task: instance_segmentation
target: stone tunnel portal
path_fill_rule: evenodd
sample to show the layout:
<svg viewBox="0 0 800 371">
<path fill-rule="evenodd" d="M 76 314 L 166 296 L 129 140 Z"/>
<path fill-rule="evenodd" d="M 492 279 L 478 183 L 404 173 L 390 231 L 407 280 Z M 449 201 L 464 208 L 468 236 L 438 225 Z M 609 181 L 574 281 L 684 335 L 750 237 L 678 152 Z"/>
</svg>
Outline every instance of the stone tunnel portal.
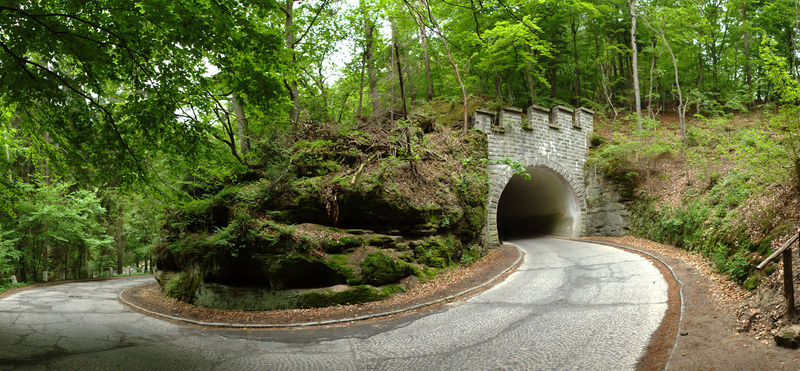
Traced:
<svg viewBox="0 0 800 371">
<path fill-rule="evenodd" d="M 579 200 L 569 183 L 558 174 L 544 167 L 533 166 L 526 169 L 531 176 L 530 180 L 526 180 L 523 176 L 518 174 L 511 177 L 504 189 L 500 197 L 497 210 L 497 224 L 498 232 L 501 242 L 505 239 L 543 235 L 575 236 L 579 234 L 580 211 Z"/>
</svg>

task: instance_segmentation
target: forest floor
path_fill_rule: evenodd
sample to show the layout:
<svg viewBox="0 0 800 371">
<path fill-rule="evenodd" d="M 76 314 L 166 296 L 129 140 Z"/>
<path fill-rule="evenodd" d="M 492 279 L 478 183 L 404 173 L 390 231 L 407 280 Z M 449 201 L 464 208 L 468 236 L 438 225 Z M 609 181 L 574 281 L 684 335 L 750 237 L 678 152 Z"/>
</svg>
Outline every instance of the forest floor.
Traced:
<svg viewBox="0 0 800 371">
<path fill-rule="evenodd" d="M 683 307 L 676 344 L 666 369 L 677 370 L 721 370 L 738 369 L 761 370 L 800 370 L 800 351 L 778 347 L 772 339 L 761 336 L 756 332 L 744 332 L 737 316 L 737 312 L 748 293 L 725 275 L 715 272 L 712 264 L 698 253 L 693 253 L 674 247 L 631 236 L 623 237 L 592 237 L 587 239 L 607 241 L 633 247 L 657 257 L 669 265 L 682 285 Z M 661 341 L 672 341 L 672 339 L 653 339 L 654 342 Z"/>
</svg>

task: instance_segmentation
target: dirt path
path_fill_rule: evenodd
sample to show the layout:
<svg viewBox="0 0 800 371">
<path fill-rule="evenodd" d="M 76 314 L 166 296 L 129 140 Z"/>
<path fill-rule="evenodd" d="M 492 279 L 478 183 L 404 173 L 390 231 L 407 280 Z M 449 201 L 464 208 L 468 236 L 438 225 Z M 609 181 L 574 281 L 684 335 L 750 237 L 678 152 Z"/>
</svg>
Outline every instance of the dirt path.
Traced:
<svg viewBox="0 0 800 371">
<path fill-rule="evenodd" d="M 793 350 L 777 347 L 772 340 L 759 340 L 751 335 L 737 332 L 736 309 L 745 293 L 736 285 L 728 281 L 722 276 L 712 272 L 712 266 L 698 255 L 673 247 L 634 237 L 627 236 L 616 238 L 590 238 L 594 240 L 603 240 L 636 248 L 658 257 L 669 265 L 683 284 L 683 317 L 681 321 L 677 344 L 667 369 L 674 370 L 800 370 L 800 350 Z"/>
</svg>

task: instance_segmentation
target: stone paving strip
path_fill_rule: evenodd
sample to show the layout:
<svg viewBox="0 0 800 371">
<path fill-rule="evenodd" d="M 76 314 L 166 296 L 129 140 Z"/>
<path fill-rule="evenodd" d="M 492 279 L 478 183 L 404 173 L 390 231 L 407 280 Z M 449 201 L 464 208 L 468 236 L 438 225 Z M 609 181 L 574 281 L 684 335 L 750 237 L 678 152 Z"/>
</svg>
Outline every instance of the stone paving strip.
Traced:
<svg viewBox="0 0 800 371">
<path fill-rule="evenodd" d="M 526 253 L 523 264 L 502 282 L 467 299 L 446 303 L 430 311 L 364 322 L 299 328 L 250 330 L 206 329 L 164 321 L 135 312 L 115 299 L 123 289 L 152 282 L 152 278 L 135 278 L 109 281 L 73 283 L 24 291 L 0 299 L 0 369 L 113 369 L 117 370 L 184 369 L 218 370 L 241 369 L 485 369 L 634 369 L 667 307 L 667 284 L 658 269 L 645 257 L 607 246 L 556 239 L 514 240 Z"/>
</svg>

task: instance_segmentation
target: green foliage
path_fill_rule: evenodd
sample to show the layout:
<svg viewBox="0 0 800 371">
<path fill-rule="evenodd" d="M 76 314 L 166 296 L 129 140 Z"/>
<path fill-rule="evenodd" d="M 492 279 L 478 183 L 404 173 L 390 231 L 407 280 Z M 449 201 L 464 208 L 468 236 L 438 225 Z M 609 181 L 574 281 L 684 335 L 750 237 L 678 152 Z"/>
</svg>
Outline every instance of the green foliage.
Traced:
<svg viewBox="0 0 800 371">
<path fill-rule="evenodd" d="M 280 32 L 267 22 L 271 5 L 262 2 L 206 1 L 191 3 L 150 0 L 135 3 L 119 0 L 88 2 L 69 0 L 56 2 L 12 2 L 1 7 L 0 27 L 5 31 L 2 37 L 4 53 L 0 54 L 0 104 L 15 104 L 20 127 L 33 138 L 51 162 L 66 165 L 76 174 L 119 184 L 132 184 L 157 178 L 147 157 L 165 154 L 193 159 L 226 140 L 222 127 L 230 121 L 221 116 L 218 96 L 233 91 L 246 98 L 251 107 L 281 106 L 281 99 L 274 93 L 282 89 L 277 73 L 283 61 Z M 26 94 L 11 94 L 21 86 L 26 86 Z M 220 138 L 218 143 L 209 142 L 213 137 Z M 209 69 L 218 70 L 216 74 L 209 73 Z M 25 109 L 36 105 L 36 110 Z"/>
<path fill-rule="evenodd" d="M 527 170 L 521 162 L 513 160 L 509 158 L 502 158 L 498 160 L 497 159 L 496 164 L 504 164 L 511 167 L 512 173 L 516 175 L 520 175 L 525 180 L 531 180 L 531 175 L 527 171 Z"/>
<path fill-rule="evenodd" d="M 482 255 L 482 250 L 475 245 L 469 244 L 462 252 L 461 260 L 460 263 L 462 264 L 469 265 L 477 261 Z"/>
</svg>

